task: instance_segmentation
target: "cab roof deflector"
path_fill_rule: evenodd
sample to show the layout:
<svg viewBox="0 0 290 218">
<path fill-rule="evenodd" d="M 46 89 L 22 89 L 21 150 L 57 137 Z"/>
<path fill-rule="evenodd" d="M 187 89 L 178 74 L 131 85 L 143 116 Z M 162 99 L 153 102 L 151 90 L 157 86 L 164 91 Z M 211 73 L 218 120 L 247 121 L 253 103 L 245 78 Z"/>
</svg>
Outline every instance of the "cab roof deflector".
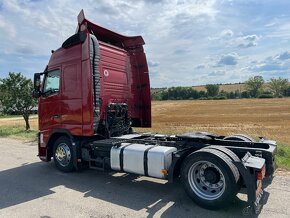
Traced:
<svg viewBox="0 0 290 218">
<path fill-rule="evenodd" d="M 119 47 L 124 48 L 138 47 L 144 45 L 145 43 L 142 37 L 140 36 L 125 36 L 103 27 L 93 23 L 85 18 L 84 12 L 82 8 L 79 14 L 77 20 L 78 18 L 78 25 L 76 31 L 76 33 L 80 31 L 86 31 L 86 29 L 89 33 L 93 33 L 97 38 L 97 39 L 106 43 L 112 44 Z"/>
</svg>

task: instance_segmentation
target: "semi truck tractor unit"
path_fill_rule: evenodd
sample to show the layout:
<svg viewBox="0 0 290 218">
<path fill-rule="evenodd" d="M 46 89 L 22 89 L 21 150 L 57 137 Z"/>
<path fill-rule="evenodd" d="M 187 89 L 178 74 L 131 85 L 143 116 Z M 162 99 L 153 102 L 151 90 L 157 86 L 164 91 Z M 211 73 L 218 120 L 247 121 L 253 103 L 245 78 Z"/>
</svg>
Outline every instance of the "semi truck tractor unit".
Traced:
<svg viewBox="0 0 290 218">
<path fill-rule="evenodd" d="M 34 74 L 34 97 L 38 98 L 39 108 L 38 157 L 45 162 L 53 159 L 57 168 L 62 171 L 67 172 L 80 170 L 88 167 L 100 170 L 111 170 L 130 173 L 164 179 L 170 182 L 181 180 L 186 192 L 195 203 L 205 208 L 212 209 L 222 208 L 230 204 L 238 192 L 246 192 L 249 205 L 257 212 L 260 207 L 263 194 L 263 181 L 272 177 L 275 169 L 274 157 L 276 152 L 276 142 L 264 138 L 256 139 L 240 134 L 229 136 L 223 136 L 205 132 L 194 132 L 182 134 L 170 135 L 147 133 L 137 133 L 133 131 L 133 127 L 151 127 L 151 107 L 149 73 L 146 58 L 143 47 L 144 41 L 141 36 L 127 37 L 95 24 L 85 18 L 83 10 L 78 16 L 78 23 L 76 33 L 63 42 L 60 48 L 52 52 L 48 65 L 43 72 Z"/>
</svg>

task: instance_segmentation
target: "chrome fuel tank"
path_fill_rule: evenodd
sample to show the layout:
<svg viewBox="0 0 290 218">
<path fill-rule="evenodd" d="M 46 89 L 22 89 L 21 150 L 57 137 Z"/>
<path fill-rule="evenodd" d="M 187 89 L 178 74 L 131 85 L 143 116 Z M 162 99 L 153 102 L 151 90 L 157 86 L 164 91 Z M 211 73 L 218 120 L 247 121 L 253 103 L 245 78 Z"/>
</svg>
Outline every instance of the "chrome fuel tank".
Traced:
<svg viewBox="0 0 290 218">
<path fill-rule="evenodd" d="M 168 170 L 171 164 L 172 160 L 172 153 L 178 150 L 174 147 L 161 146 L 140 144 L 130 143 L 123 143 L 119 146 L 113 146 L 111 149 L 110 157 L 111 165 L 111 169 L 119 171 L 123 171 L 136 174 L 159 178 L 166 178 L 166 172 L 164 175 L 164 170 Z"/>
</svg>

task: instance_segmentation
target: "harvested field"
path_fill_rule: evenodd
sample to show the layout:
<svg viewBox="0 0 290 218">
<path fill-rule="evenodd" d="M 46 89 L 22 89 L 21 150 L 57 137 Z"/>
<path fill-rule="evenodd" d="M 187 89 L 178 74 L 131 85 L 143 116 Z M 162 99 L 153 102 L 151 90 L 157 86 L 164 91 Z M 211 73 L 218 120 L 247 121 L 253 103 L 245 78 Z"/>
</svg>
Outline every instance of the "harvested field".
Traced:
<svg viewBox="0 0 290 218">
<path fill-rule="evenodd" d="M 219 134 L 228 135 L 236 133 L 242 133 L 251 135 L 255 137 L 261 136 L 265 136 L 283 143 L 290 144 L 290 98 L 282 98 L 280 99 L 248 99 L 224 100 L 170 101 L 156 101 L 152 102 L 152 128 L 148 129 L 137 129 L 135 130 L 146 132 L 156 132 L 172 134 L 194 131 L 202 131 L 213 132 Z"/>
<path fill-rule="evenodd" d="M 255 137 L 264 136 L 278 141 L 281 143 L 290 145 L 290 98 L 283 98 L 279 99 L 248 99 L 226 100 L 199 100 L 177 101 L 152 101 L 152 128 L 135 128 L 136 131 L 149 132 L 154 132 L 172 134 L 196 131 L 205 131 L 219 134 L 228 135 L 236 133 L 242 133 L 251 135 Z M 24 129 L 25 125 L 23 117 L 17 118 L 4 118 L 0 119 L 0 129 L 7 127 L 13 127 L 19 129 Z M 34 115 L 30 120 L 31 127 L 34 131 L 38 129 L 38 119 Z"/>
</svg>

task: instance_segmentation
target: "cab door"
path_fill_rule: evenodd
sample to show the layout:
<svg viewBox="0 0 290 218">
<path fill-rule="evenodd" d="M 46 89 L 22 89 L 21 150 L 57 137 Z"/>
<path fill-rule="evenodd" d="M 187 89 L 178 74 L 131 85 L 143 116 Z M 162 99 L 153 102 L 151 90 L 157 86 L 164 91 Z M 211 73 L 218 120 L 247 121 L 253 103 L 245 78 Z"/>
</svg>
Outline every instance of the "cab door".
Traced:
<svg viewBox="0 0 290 218">
<path fill-rule="evenodd" d="M 68 130 L 73 135 L 82 135 L 82 128 L 83 124 L 82 119 L 82 91 L 81 64 L 81 60 L 77 59 L 67 63 L 63 64 L 62 71 L 62 77 L 61 75 L 62 80 L 61 84 L 62 88 L 61 99 L 60 108 L 61 106 L 62 124 L 62 128 Z"/>
<path fill-rule="evenodd" d="M 62 127 L 61 126 L 61 118 L 60 103 L 61 99 L 60 90 L 60 80 L 61 72 L 60 68 L 55 68 L 55 69 L 47 71 L 45 75 L 43 83 L 42 94 L 39 100 L 39 117 L 42 119 L 39 119 L 39 127 L 40 131 L 45 132 L 48 134 L 54 129 Z"/>
</svg>

